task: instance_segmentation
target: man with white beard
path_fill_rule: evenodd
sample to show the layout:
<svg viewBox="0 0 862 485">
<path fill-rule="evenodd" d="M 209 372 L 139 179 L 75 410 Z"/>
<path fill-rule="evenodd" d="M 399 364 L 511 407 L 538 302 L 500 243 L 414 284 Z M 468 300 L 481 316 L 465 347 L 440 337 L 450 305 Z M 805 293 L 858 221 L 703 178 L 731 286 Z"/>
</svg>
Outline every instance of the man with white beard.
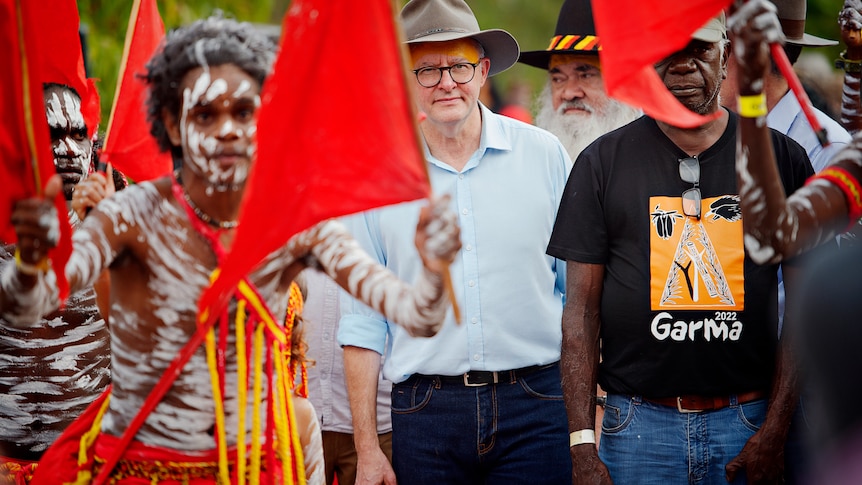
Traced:
<svg viewBox="0 0 862 485">
<path fill-rule="evenodd" d="M 536 125 L 555 134 L 566 148 L 573 161 L 584 148 L 601 135 L 620 127 L 639 117 L 640 111 L 608 97 L 604 86 L 598 54 L 601 44 L 595 29 L 589 0 L 566 0 L 561 7 L 554 36 L 546 50 L 521 52 L 518 62 L 548 70 L 548 81 L 537 101 L 538 109 Z"/>
</svg>

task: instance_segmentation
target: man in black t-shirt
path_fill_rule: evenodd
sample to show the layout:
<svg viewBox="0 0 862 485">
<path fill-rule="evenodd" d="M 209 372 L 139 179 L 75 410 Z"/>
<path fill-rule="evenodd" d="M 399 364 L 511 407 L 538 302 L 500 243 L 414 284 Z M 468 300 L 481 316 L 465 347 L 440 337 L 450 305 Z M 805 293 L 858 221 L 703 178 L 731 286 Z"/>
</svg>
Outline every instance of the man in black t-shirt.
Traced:
<svg viewBox="0 0 862 485">
<path fill-rule="evenodd" d="M 567 261 L 567 301 L 563 318 L 562 376 L 572 442 L 573 483 L 597 483 L 610 477 L 616 483 L 664 484 L 689 482 L 718 483 L 726 478 L 744 480 L 743 467 L 750 483 L 782 477 L 782 449 L 796 396 L 793 384 L 795 373 L 777 339 L 777 265 L 756 266 L 745 251 L 735 170 L 737 117 L 719 106 L 718 91 L 725 76 L 728 49 L 723 14 L 696 32 L 687 46 L 655 65 L 667 88 L 692 112 L 718 117 L 695 129 L 682 129 L 645 116 L 601 138 L 582 152 L 569 178 L 547 253 Z M 794 192 L 813 171 L 802 147 L 785 136 L 772 132 L 785 192 Z M 597 381 L 608 393 L 599 452 L 589 445 L 594 408 L 592 396 Z M 792 263 L 784 265 L 788 291 L 797 272 Z"/>
</svg>

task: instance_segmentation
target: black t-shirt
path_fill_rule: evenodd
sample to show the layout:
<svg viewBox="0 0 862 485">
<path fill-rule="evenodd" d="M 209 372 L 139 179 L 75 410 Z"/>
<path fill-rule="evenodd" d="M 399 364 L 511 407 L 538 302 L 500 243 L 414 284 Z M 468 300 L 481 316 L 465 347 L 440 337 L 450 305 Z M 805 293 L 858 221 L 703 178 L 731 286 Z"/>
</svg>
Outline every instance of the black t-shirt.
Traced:
<svg viewBox="0 0 862 485">
<path fill-rule="evenodd" d="M 689 394 L 718 395 L 770 389 L 777 346 L 777 265 L 757 266 L 745 254 L 735 168 L 737 117 L 731 113 L 725 132 L 715 144 L 696 157 L 700 161 L 701 220 L 683 215 L 681 194 L 693 185 L 680 179 L 679 160 L 688 156 L 665 136 L 653 119 L 644 117 L 597 140 L 581 154 L 570 174 L 548 249 L 550 255 L 566 260 L 606 265 L 601 304 L 602 359 L 598 382 L 609 392 L 661 397 Z M 772 138 L 786 194 L 800 187 L 813 172 L 804 149 L 787 137 L 773 130 Z"/>
</svg>

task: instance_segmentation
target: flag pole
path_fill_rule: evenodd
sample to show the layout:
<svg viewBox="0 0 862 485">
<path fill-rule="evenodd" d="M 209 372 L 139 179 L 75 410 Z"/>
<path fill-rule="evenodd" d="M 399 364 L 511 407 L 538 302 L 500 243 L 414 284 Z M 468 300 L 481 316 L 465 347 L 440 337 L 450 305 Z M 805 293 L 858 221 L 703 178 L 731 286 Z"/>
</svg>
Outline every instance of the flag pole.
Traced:
<svg viewBox="0 0 862 485">
<path fill-rule="evenodd" d="M 124 42 L 124 48 L 119 71 L 118 81 L 116 85 L 109 119 L 102 146 L 107 146 L 107 142 L 112 130 L 114 119 L 123 82 L 125 70 L 126 71 L 131 43 L 134 38 L 135 30 L 141 4 L 141 0 L 134 0 L 132 6 L 130 14 L 129 21 Z"/>
<path fill-rule="evenodd" d="M 41 184 L 41 176 L 39 167 L 32 112 L 32 102 L 30 88 L 30 77 L 25 42 L 24 33 L 23 16 L 21 8 L 21 0 L 16 0 L 15 4 L 18 29 L 19 51 L 21 62 L 22 76 L 23 104 L 25 124 L 25 129 L 30 155 L 30 162 L 34 179 L 35 192 L 37 196 L 41 197 L 43 192 Z"/>
<path fill-rule="evenodd" d="M 399 41 L 402 63 L 402 75 L 405 87 L 412 93 L 415 88 L 411 82 L 410 78 L 407 74 L 408 69 L 406 63 L 408 56 L 407 48 L 404 41 L 405 37 L 401 24 L 396 20 L 398 13 L 397 5 L 395 0 L 391 0 L 392 17 Z M 443 271 L 442 277 L 444 281 L 445 290 L 452 305 L 454 319 L 458 325 L 462 320 L 460 309 L 456 297 L 450 271 L 448 264 Z M 423 146 L 422 139 L 419 132 L 418 123 L 414 121 L 413 126 L 413 130 L 418 148 Z M 418 120 L 417 114 L 413 100 L 408 99 L 407 105 L 411 112 L 411 119 Z M 430 187 L 430 177 L 428 173 L 427 162 L 422 163 Z"/>
<path fill-rule="evenodd" d="M 773 58 L 778 68 L 787 81 L 789 86 L 796 98 L 809 124 L 814 131 L 819 143 L 823 147 L 827 147 L 830 143 L 827 137 L 826 129 L 821 126 L 812 108 L 812 104 L 799 79 L 791 65 L 785 51 L 779 43 L 771 43 L 770 50 Z"/>
</svg>

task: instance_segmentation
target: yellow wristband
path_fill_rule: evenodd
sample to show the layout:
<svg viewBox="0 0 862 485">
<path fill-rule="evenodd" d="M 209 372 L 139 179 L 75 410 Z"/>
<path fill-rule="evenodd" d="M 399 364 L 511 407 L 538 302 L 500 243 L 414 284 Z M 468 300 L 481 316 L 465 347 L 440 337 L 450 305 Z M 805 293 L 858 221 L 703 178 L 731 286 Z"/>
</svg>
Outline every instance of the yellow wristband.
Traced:
<svg viewBox="0 0 862 485">
<path fill-rule="evenodd" d="M 760 94 L 747 96 L 739 96 L 738 112 L 740 116 L 748 118 L 757 118 L 765 116 L 768 114 L 766 99 L 765 94 L 761 93 Z"/>
<path fill-rule="evenodd" d="M 20 250 L 16 248 L 14 255 L 16 266 L 20 272 L 31 276 L 35 276 L 39 274 L 43 274 L 48 272 L 50 268 L 50 263 L 48 258 L 46 257 L 41 260 L 36 264 L 29 264 L 22 261 L 20 254 Z"/>
<path fill-rule="evenodd" d="M 585 429 L 580 431 L 570 432 L 570 447 L 582 444 L 596 444 L 595 431 L 591 429 Z"/>
</svg>

